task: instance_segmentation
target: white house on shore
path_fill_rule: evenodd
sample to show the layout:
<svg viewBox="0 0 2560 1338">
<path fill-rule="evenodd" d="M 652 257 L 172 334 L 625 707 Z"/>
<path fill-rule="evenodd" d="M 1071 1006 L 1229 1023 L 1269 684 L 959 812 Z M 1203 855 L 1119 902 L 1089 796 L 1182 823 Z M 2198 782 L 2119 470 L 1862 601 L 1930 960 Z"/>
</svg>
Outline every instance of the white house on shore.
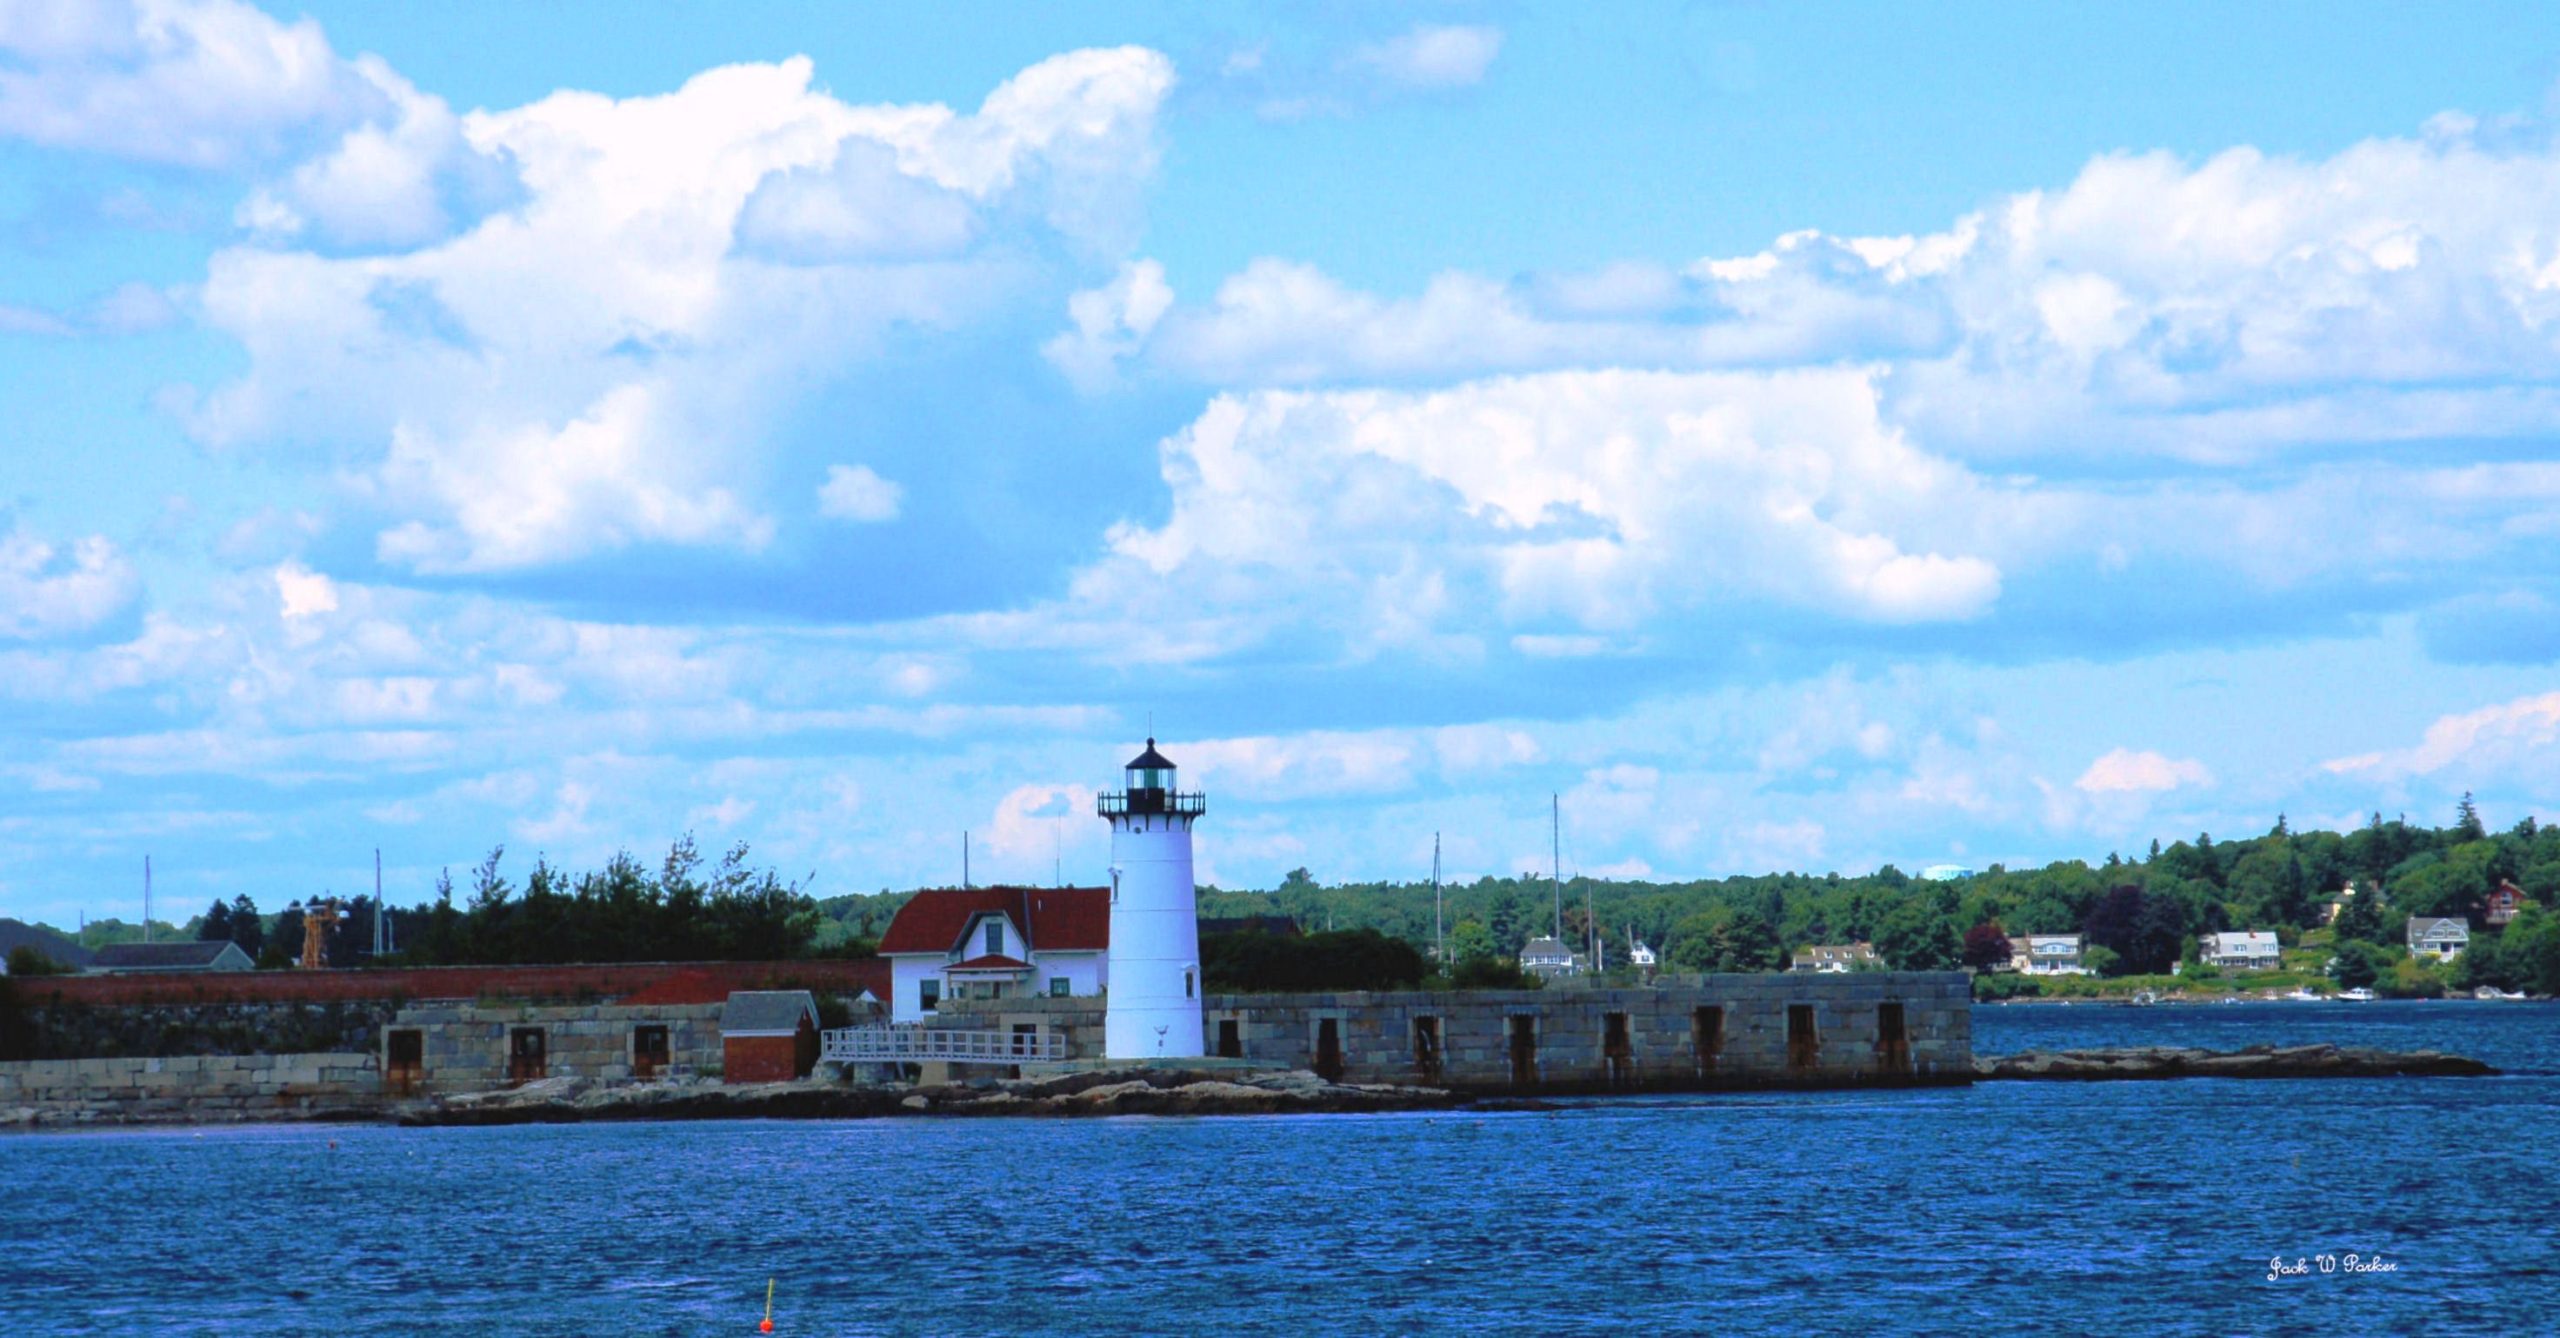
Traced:
<svg viewBox="0 0 2560 1338">
<path fill-rule="evenodd" d="M 2449 960 L 2462 954 L 2468 948 L 2469 934 L 2467 922 L 2459 917 L 2409 917 L 2405 923 L 2408 948 L 2413 957 L 2431 957 L 2439 961 Z"/>
<path fill-rule="evenodd" d="M 1843 973 L 1864 969 L 1879 969 L 1881 964 L 1871 944 L 1861 942 L 1843 945 L 1811 945 L 1797 950 L 1791 957 L 1790 970 L 1797 972 L 1820 973 Z"/>
<path fill-rule="evenodd" d="M 922 890 L 900 908 L 882 936 L 878 953 L 891 964 L 890 1021 L 910 1024 L 931 1019 L 942 998 L 1007 998 L 1100 995 L 1107 984 L 1111 891 L 1107 888 L 987 888 Z"/>
<path fill-rule="evenodd" d="M 2207 933 L 2199 937 L 2199 959 L 2204 963 L 2224 969 L 2263 970 L 2275 969 L 2280 963 L 2280 951 L 2277 935 L 2271 931 Z"/>
<path fill-rule="evenodd" d="M 1529 940 L 1522 949 L 1519 961 L 1523 971 L 1549 979 L 1576 975 L 1583 964 L 1581 957 L 1559 939 L 1551 936 L 1539 936 Z"/>
<path fill-rule="evenodd" d="M 2008 936 L 2012 947 L 2011 969 L 2027 975 L 2084 975 L 2089 973 L 2083 962 L 2083 936 L 2075 934 L 2014 934 Z"/>
</svg>

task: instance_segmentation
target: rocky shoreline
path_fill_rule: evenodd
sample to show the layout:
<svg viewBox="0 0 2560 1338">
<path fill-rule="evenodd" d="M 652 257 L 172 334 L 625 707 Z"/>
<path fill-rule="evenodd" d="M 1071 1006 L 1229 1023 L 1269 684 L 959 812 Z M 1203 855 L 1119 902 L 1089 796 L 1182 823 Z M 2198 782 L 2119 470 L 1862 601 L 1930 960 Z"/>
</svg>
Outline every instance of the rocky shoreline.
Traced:
<svg viewBox="0 0 2560 1338">
<path fill-rule="evenodd" d="M 405 1105 L 393 1114 L 402 1126 L 472 1126 L 599 1121 L 749 1118 L 852 1118 L 1031 1115 L 1056 1117 L 1369 1112 L 1444 1109 L 1466 1103 L 1467 1097 L 1437 1088 L 1332 1083 L 1305 1071 L 1244 1074 L 1145 1069 L 1080 1073 L 1061 1077 L 919 1087 L 857 1085 L 820 1079 L 737 1086 L 702 1084 L 596 1084 L 573 1079 L 550 1079 L 500 1091 L 465 1094 Z"/>
<path fill-rule="evenodd" d="M 2025 1080 L 2153 1080 L 2204 1077 L 2272 1079 L 2434 1076 L 2493 1076 L 2499 1071 L 2480 1061 L 2432 1050 L 2402 1052 L 2319 1044 L 2287 1047 L 2255 1046 L 2229 1052 L 2175 1047 L 2143 1047 L 2023 1052 L 2005 1055 L 1977 1055 L 1974 1060 L 1976 1081 Z"/>
</svg>

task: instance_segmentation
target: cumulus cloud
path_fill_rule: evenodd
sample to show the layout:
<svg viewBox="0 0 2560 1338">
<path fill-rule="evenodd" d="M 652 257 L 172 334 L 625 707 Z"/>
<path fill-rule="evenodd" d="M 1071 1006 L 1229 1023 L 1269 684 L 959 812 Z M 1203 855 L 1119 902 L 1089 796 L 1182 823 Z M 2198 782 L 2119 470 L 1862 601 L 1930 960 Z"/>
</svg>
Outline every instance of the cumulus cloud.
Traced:
<svg viewBox="0 0 2560 1338">
<path fill-rule="evenodd" d="M 2493 776 L 2530 759 L 2547 763 L 2556 747 L 2560 747 L 2560 693 L 2548 693 L 2441 717 L 2429 726 L 2419 742 L 2410 748 L 2369 753 L 2326 761 L 2323 766 L 2329 773 L 2387 780 L 2435 774 L 2458 768 L 2466 774 Z"/>
<path fill-rule="evenodd" d="M 2008 460 L 2142 453 L 2213 463 L 2247 462 L 2287 450 L 2470 437 L 2535 438 L 2560 426 L 2560 215 L 2560 143 L 2487 136 L 2461 118 L 2439 118 L 2417 137 L 2371 140 L 2319 160 L 2232 149 L 2195 163 L 2163 152 L 2099 156 L 2063 188 L 2007 195 L 1931 234 L 1874 238 L 1795 231 L 1753 255 L 1701 258 L 1677 272 L 1640 263 L 1512 280 L 1444 273 L 1406 298 L 1357 291 L 1310 265 L 1266 256 L 1232 275 L 1202 304 L 1173 306 L 1131 353 L 1173 372 L 1223 384 L 1345 383 L 1607 365 L 1699 369 L 1870 360 L 1891 365 L 1886 415 L 1950 455 Z"/>
<path fill-rule="evenodd" d="M 41 144 L 198 168 L 227 167 L 289 153 L 319 131 L 378 112 L 386 101 L 384 91 L 334 52 L 315 20 L 284 24 L 237 0 L 29 0 L 0 8 L 0 50 L 15 59 L 0 71 L 0 133 Z"/>
<path fill-rule="evenodd" d="M 2161 793 L 2187 786 L 2210 786 L 2215 782 L 2212 773 L 2202 762 L 2191 759 L 2173 759 L 2155 751 L 2139 751 L 2117 748 L 2097 758 L 2074 783 L 2079 790 L 2093 794 Z"/>
<path fill-rule="evenodd" d="M 1173 76 L 1158 53 L 1125 48 L 1062 54 L 1009 79 L 972 115 L 937 106 L 851 105 L 814 89 L 807 59 L 708 70 L 668 95 L 619 99 L 566 90 L 519 109 L 471 113 L 453 127 L 439 105 L 409 94 L 398 126 L 419 126 L 415 154 L 388 140 L 341 171 L 323 158 L 273 202 L 279 237 L 324 197 L 364 198 L 385 253 L 341 256 L 269 243 L 217 253 L 200 294 L 205 319 L 243 342 L 250 368 L 192 408 L 189 427 L 209 443 L 325 447 L 388 518 L 375 547 L 384 561 L 425 573 L 485 573 L 548 565 L 642 543 L 760 549 L 774 530 L 752 490 L 793 392 L 868 352 L 887 331 L 958 329 L 1026 285 L 1022 258 L 991 240 L 1000 228 L 1105 245 L 1155 158 L 1153 115 Z M 456 154 L 510 165 L 515 193 L 506 206 L 459 227 L 413 167 Z"/>
<path fill-rule="evenodd" d="M 1133 354 L 1175 299 L 1160 262 L 1144 258 L 1125 264 L 1109 285 L 1073 293 L 1067 306 L 1072 328 L 1044 343 L 1042 353 L 1079 387 L 1091 391 L 1109 384 L 1118 361 Z"/>
<path fill-rule="evenodd" d="M 87 632 L 126 610 L 137 596 L 139 583 L 132 565 L 109 540 L 93 535 L 62 546 L 15 527 L 0 535 L 0 638 L 23 641 L 44 640 Z"/>
<path fill-rule="evenodd" d="M 1479 382 L 1435 392 L 1269 392 L 1223 397 L 1162 447 L 1173 510 L 1162 526 L 1116 528 L 1109 560 L 1079 576 L 1075 593 L 1086 605 L 1192 619 L 1251 609 L 1266 634 L 1288 609 L 1372 649 L 1512 627 L 1536 635 L 1606 632 L 1718 607 L 1774 606 L 1859 622 L 1908 623 L 1974 619 L 2001 593 L 2000 567 L 1969 548 L 1984 529 L 1974 510 L 2001 506 L 1998 490 L 1914 449 L 1876 419 L 1873 388 L 1860 372 L 1679 375 L 1593 371 Z"/>
<path fill-rule="evenodd" d="M 904 489 L 863 466 L 832 465 L 818 493 L 820 514 L 831 518 L 862 522 L 882 522 L 895 519 L 899 515 Z"/>
<path fill-rule="evenodd" d="M 1351 59 L 1391 83 L 1418 88 L 1452 88 L 1480 83 L 1500 50 L 1505 36 L 1500 29 L 1481 25 L 1422 25 L 1391 39 L 1363 45 L 1355 50 Z"/>
</svg>

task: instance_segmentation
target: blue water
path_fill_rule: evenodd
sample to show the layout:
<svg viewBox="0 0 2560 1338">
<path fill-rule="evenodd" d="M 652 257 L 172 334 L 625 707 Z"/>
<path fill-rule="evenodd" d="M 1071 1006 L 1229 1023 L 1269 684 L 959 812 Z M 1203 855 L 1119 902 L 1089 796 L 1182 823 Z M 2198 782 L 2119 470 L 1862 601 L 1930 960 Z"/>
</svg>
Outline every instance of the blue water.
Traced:
<svg viewBox="0 0 2560 1338">
<path fill-rule="evenodd" d="M 2490 1080 L 1990 1084 L 1967 1090 L 1596 1101 L 1554 1111 L 1178 1120 L 770 1122 L 414 1131 L 307 1127 L 0 1137 L 0 1333 L 412 1334 L 752 1334 L 772 1275 L 777 1334 L 1795 1332 L 2206 1334 L 2554 1333 L 2560 1325 L 2560 1006 L 2439 1004 L 1979 1009 L 1977 1048 L 2156 1043 L 2232 1046 L 2320 1039 L 2468 1052 L 2512 1070 Z M 2356 1253 L 2397 1269 L 2267 1279 L 2270 1261 Z"/>
</svg>

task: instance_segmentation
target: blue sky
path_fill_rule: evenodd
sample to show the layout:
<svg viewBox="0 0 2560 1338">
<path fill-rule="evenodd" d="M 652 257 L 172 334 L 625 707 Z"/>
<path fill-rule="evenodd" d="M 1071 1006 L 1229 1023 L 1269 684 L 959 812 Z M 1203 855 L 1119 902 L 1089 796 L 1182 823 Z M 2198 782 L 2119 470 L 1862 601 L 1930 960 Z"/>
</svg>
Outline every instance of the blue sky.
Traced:
<svg viewBox="0 0 2560 1338">
<path fill-rule="evenodd" d="M 1547 795 L 1560 792 L 1576 869 L 1654 876 L 2048 859 L 2393 812 L 2441 821 L 2468 790 L 2498 824 L 2560 809 L 2560 452 L 2560 41 L 2531 6 L 1636 6 L 807 6 L 0 4 L 0 915 L 132 915 L 145 853 L 171 906 L 246 892 L 268 905 L 367 882 L 375 846 L 402 898 L 495 845 L 580 866 L 690 830 L 843 892 L 952 880 L 966 829 L 980 878 L 1099 877 L 1105 836 L 1089 800 L 1152 725 L 1214 804 L 1200 853 L 1216 882 L 1420 876 L 1438 831 L 1461 875 L 1542 865 Z"/>
</svg>

